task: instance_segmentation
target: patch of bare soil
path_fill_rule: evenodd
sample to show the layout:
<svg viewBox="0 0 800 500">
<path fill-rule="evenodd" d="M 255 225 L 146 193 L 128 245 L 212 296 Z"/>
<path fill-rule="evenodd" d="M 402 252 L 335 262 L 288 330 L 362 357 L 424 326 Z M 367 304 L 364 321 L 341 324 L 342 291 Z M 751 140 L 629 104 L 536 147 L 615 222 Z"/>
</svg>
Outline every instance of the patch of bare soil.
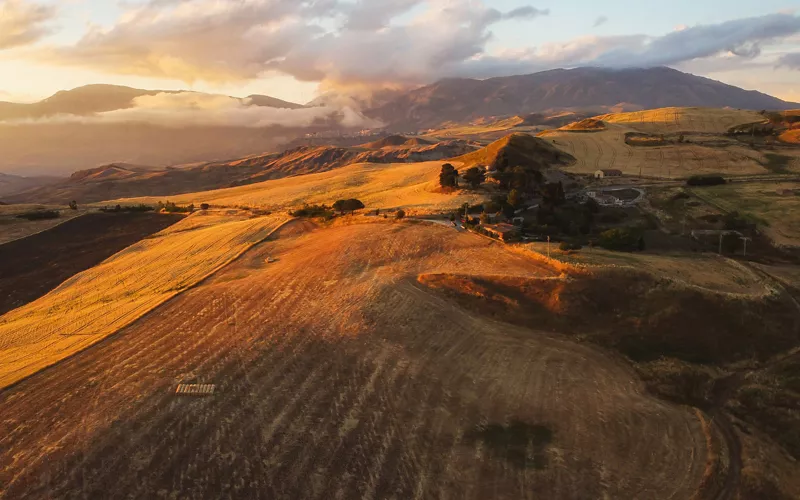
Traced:
<svg viewBox="0 0 800 500">
<path fill-rule="evenodd" d="M 183 216 L 162 214 L 124 213 L 114 214 L 96 213 L 81 216 L 34 235 L 0 245 L 0 315 L 28 303 L 44 295 L 69 278 L 100 263 L 107 258 L 142 239 L 160 231 L 181 220 Z"/>
</svg>

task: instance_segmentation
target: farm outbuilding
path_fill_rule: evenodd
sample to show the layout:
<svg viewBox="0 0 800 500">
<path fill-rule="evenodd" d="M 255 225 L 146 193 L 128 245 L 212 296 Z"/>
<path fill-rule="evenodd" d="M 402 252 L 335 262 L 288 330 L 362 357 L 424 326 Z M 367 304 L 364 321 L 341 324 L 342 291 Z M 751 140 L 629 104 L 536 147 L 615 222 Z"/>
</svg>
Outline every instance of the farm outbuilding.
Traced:
<svg viewBox="0 0 800 500">
<path fill-rule="evenodd" d="M 602 179 L 608 177 L 621 177 L 623 173 L 621 170 L 615 169 L 604 169 L 600 170 L 597 170 L 594 175 L 594 179 Z"/>
</svg>

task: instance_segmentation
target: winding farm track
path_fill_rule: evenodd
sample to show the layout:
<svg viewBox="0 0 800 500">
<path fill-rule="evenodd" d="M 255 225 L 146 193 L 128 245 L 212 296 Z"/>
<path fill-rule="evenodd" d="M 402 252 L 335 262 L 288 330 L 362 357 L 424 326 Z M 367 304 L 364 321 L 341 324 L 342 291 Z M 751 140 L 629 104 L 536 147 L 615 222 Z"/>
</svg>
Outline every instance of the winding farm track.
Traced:
<svg viewBox="0 0 800 500">
<path fill-rule="evenodd" d="M 473 315 L 416 282 L 420 273 L 446 273 L 557 277 L 550 267 L 481 238 L 430 224 L 374 223 L 317 228 L 306 222 L 293 222 L 201 285 L 186 292 L 111 337 L 0 394 L 0 498 L 303 498 L 635 498 L 690 499 L 701 481 L 708 451 L 700 423 L 692 412 L 648 397 L 627 365 L 591 347 Z M 520 428 L 536 429 L 547 438 L 531 438 L 521 452 L 504 438 L 481 433 L 484 428 Z M 182 398 L 173 393 L 179 382 L 216 383 L 214 397 Z"/>
</svg>

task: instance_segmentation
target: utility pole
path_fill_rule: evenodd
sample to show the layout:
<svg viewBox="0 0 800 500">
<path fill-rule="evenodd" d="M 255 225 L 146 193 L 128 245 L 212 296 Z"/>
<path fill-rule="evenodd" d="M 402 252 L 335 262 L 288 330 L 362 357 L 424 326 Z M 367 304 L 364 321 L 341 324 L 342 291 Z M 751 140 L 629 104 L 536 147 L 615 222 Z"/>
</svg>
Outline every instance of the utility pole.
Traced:
<svg viewBox="0 0 800 500">
<path fill-rule="evenodd" d="M 739 238 L 743 241 L 744 245 L 743 256 L 746 257 L 747 253 L 746 254 L 747 248 L 747 242 L 752 240 L 752 238 L 742 236 L 742 237 Z"/>
<path fill-rule="evenodd" d="M 719 249 L 719 255 L 722 255 L 722 246 L 724 234 L 724 232 L 720 232 Z"/>
<path fill-rule="evenodd" d="M 547 243 L 548 243 L 547 247 L 548 255 L 548 259 L 552 258 L 551 257 L 550 248 L 551 237 L 549 235 L 547 238 Z"/>
</svg>

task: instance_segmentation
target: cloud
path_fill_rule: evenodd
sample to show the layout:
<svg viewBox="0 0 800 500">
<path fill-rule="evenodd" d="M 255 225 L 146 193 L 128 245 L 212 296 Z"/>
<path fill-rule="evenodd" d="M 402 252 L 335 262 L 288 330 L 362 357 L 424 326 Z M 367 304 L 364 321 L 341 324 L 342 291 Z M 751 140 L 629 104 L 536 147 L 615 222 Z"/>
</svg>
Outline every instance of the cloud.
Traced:
<svg viewBox="0 0 800 500">
<path fill-rule="evenodd" d="M 52 31 L 46 24 L 55 17 L 56 11 L 55 7 L 32 3 L 25 0 L 0 0 L 0 50 L 4 50 L 31 44 L 36 42 Z"/>
<path fill-rule="evenodd" d="M 604 16 L 600 15 L 602 16 L 597 17 L 593 25 L 595 28 L 600 26 L 608 22 L 608 17 Z"/>
<path fill-rule="evenodd" d="M 647 37 L 637 45 L 627 45 L 615 47 L 596 58 L 595 63 L 604 66 L 668 66 L 691 60 L 709 57 L 725 52 L 729 52 L 749 60 L 761 54 L 761 46 L 772 43 L 800 32 L 800 17 L 783 14 L 772 14 L 763 16 L 729 21 L 713 25 L 699 25 L 672 32 L 660 37 Z"/>
<path fill-rule="evenodd" d="M 226 96 L 187 92 L 179 92 L 142 96 L 134 99 L 132 108 L 123 109 L 86 116 L 63 114 L 39 119 L 13 120 L 5 123 L 16 124 L 53 123 L 108 124 L 141 123 L 165 127 L 181 128 L 191 126 L 234 127 L 259 128 L 273 126 L 305 128 L 322 123 L 334 123 L 346 127 L 376 127 L 380 124 L 347 107 L 339 108 L 324 107 L 293 109 L 281 109 L 252 105 L 249 99 L 239 99 Z"/>
<path fill-rule="evenodd" d="M 304 81 L 328 81 L 342 84 L 357 83 L 383 84 L 392 83 L 418 84 L 456 71 L 458 65 L 483 54 L 487 43 L 492 38 L 491 27 L 502 22 L 524 22 L 549 13 L 531 6 L 523 6 L 507 12 L 488 7 L 485 0 L 358 0 L 354 2 L 335 0 L 239 0 L 232 2 L 217 0 L 154 0 L 130 8 L 112 28 L 93 27 L 73 46 L 52 47 L 40 53 L 40 58 L 51 64 L 80 66 L 114 73 L 180 79 L 189 83 L 199 80 L 220 83 L 253 79 L 272 71 L 290 75 Z"/>
<path fill-rule="evenodd" d="M 786 67 L 793 70 L 800 70 L 800 51 L 795 53 L 791 53 L 785 54 L 778 58 L 777 67 Z"/>
<path fill-rule="evenodd" d="M 690 26 L 659 36 L 636 34 L 613 36 L 589 36 L 522 49 L 488 49 L 495 28 L 503 22 L 530 22 L 550 12 L 528 5 L 504 12 L 490 6 L 490 0 L 154 0 L 129 6 L 123 17 L 111 28 L 92 27 L 75 45 L 49 48 L 38 55 L 49 63 L 84 67 L 113 73 L 179 79 L 190 83 L 199 80 L 215 83 L 229 83 L 254 79 L 274 73 L 289 75 L 301 81 L 321 82 L 323 88 L 376 88 L 418 86 L 446 77 L 487 77 L 526 73 L 553 68 L 589 65 L 614 68 L 674 66 L 727 54 L 739 61 L 760 59 L 764 50 L 800 33 L 800 17 L 789 12 L 741 19 L 715 24 Z M 595 21 L 596 26 L 606 21 L 602 16 Z"/>
</svg>

